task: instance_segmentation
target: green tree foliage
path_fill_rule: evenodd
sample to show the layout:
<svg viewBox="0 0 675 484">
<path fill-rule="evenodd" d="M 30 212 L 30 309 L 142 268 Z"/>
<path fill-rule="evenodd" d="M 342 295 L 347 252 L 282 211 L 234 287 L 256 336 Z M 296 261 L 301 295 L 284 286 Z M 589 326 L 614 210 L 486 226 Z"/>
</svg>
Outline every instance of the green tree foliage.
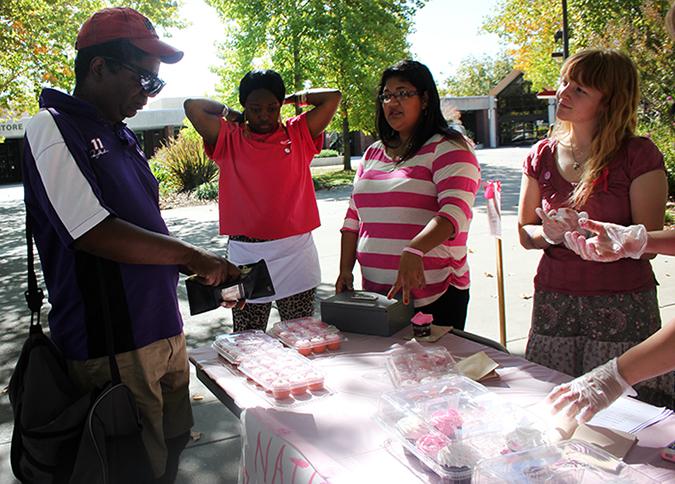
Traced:
<svg viewBox="0 0 675 484">
<path fill-rule="evenodd" d="M 17 117 L 24 113 L 33 113 L 37 108 L 37 100 L 41 87 L 47 86 L 70 90 L 74 82 L 73 60 L 75 55 L 75 39 L 80 26 L 93 12 L 105 7 L 117 6 L 119 2 L 98 0 L 1 0 L 0 5 L 0 118 Z M 125 6 L 134 8 L 145 14 L 159 27 L 180 26 L 182 22 L 176 17 L 178 2 L 169 0 L 135 0 L 124 2 Z"/>
<path fill-rule="evenodd" d="M 290 92 L 310 86 L 339 88 L 343 95 L 343 101 L 330 129 L 341 129 L 345 140 L 350 130 L 374 131 L 375 92 L 382 69 L 408 56 L 409 48 L 406 39 L 411 30 L 414 12 L 423 5 L 423 1 L 391 0 L 362 0 L 358 2 L 346 0 L 207 0 L 226 20 L 227 26 L 221 51 L 223 66 L 216 69 L 221 79 L 218 92 L 227 103 L 237 102 L 236 88 L 241 77 L 250 69 L 256 67 L 273 68 L 282 75 Z M 349 168 L 349 152 L 347 143 L 344 155 L 345 167 Z"/>
<path fill-rule="evenodd" d="M 463 59 L 455 74 L 449 77 L 445 82 L 445 86 L 441 90 L 444 95 L 457 96 L 480 96 L 487 95 L 491 89 L 497 85 L 501 80 L 513 70 L 513 59 L 504 53 L 494 57 L 487 55 L 480 57 L 469 56 Z"/>
</svg>

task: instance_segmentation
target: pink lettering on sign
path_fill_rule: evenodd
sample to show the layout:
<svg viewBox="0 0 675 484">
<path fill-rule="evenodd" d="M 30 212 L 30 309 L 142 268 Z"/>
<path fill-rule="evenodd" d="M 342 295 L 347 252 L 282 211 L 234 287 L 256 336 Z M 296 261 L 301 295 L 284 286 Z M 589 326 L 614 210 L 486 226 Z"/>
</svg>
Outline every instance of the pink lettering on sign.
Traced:
<svg viewBox="0 0 675 484">
<path fill-rule="evenodd" d="M 309 467 L 309 463 L 301 459 L 298 459 L 291 457 L 290 460 L 294 466 L 292 475 L 292 479 L 291 484 L 295 484 L 295 479 L 298 467 L 305 468 Z"/>
<path fill-rule="evenodd" d="M 263 453 L 261 443 L 261 432 L 258 432 L 256 447 L 255 455 L 254 456 L 255 472 L 258 473 L 257 463 L 258 465 L 258 456 L 260 452 L 260 458 L 261 466 L 263 471 L 264 481 L 267 482 L 267 474 L 269 451 L 272 440 L 271 435 L 267 445 L 263 462 Z"/>
<path fill-rule="evenodd" d="M 272 479 L 272 484 L 274 484 L 276 480 L 277 475 L 281 476 L 280 477 L 280 484 L 283 484 L 283 474 L 284 476 L 283 467 L 283 456 L 286 445 L 282 445 L 278 454 L 275 462 L 274 473 Z"/>
</svg>

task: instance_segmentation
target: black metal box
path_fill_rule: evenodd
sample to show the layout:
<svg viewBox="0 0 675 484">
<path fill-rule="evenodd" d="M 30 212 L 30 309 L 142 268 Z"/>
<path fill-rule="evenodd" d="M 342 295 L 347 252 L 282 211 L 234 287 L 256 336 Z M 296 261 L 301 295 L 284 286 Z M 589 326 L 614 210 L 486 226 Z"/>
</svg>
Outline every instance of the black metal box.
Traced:
<svg viewBox="0 0 675 484">
<path fill-rule="evenodd" d="M 414 311 L 412 304 L 406 306 L 400 301 L 394 299 L 390 300 L 380 294 L 362 291 L 350 291 L 340 293 L 321 301 L 321 320 L 333 325 L 342 331 L 363 334 L 383 336 L 389 336 L 397 332 L 409 324 Z"/>
</svg>

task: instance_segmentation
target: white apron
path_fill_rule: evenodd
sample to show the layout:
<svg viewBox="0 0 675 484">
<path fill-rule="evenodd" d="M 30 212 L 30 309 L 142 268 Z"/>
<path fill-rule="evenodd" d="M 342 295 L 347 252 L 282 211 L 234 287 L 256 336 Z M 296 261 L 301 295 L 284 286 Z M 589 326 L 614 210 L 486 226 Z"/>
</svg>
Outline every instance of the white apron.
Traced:
<svg viewBox="0 0 675 484">
<path fill-rule="evenodd" d="M 285 298 L 308 290 L 317 287 L 321 280 L 321 274 L 317 250 L 311 233 L 306 233 L 281 239 L 263 242 L 254 242 L 228 241 L 228 260 L 237 265 L 243 265 L 258 262 L 261 258 L 265 260 L 276 292 L 274 296 L 252 299 L 247 302 L 254 303 L 266 303 Z"/>
</svg>

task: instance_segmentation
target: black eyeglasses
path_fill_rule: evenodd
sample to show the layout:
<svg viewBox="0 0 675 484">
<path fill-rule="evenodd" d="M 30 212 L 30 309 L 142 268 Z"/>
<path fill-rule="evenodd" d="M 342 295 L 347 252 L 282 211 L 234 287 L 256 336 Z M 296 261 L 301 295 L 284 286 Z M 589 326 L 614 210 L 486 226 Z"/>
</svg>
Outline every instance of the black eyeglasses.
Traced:
<svg viewBox="0 0 675 484">
<path fill-rule="evenodd" d="M 155 96 L 162 90 L 166 83 L 156 75 L 141 68 L 124 62 L 118 59 L 109 57 L 104 57 L 105 60 L 119 65 L 129 70 L 138 76 L 138 80 L 143 90 L 149 96 Z"/>
<path fill-rule="evenodd" d="M 419 94 L 419 92 L 413 90 L 411 91 L 401 90 L 394 93 L 383 93 L 378 96 L 378 100 L 382 103 L 388 103 L 394 98 L 402 102 L 406 99 L 410 98 Z"/>
</svg>

